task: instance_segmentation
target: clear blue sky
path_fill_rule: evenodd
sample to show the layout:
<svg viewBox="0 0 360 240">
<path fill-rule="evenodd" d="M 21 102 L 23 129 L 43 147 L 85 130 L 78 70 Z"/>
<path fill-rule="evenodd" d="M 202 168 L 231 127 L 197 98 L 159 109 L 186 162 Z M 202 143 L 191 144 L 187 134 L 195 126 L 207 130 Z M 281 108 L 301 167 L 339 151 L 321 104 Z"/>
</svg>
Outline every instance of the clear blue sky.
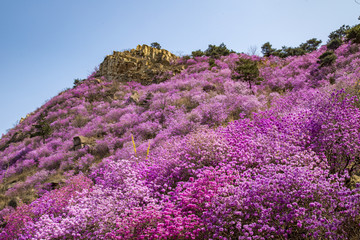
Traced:
<svg viewBox="0 0 360 240">
<path fill-rule="evenodd" d="M 231 49 L 240 52 L 247 52 L 250 46 L 258 46 L 258 54 L 262 44 L 269 41 L 277 48 L 284 46 L 296 46 L 313 37 L 326 41 L 329 33 L 344 24 L 353 25 L 358 23 L 357 19 L 360 14 L 360 5 L 353 0 L 177 0 L 18 0 L 0 0 L 0 135 L 13 126 L 19 119 L 43 104 L 62 90 L 72 86 L 75 78 L 85 78 L 101 63 L 105 56 L 115 50 L 119 51 L 135 47 L 139 44 L 149 44 L 156 41 L 164 48 L 176 54 L 188 54 L 197 49 L 205 50 L 209 44 L 219 44 L 223 42 Z"/>
</svg>

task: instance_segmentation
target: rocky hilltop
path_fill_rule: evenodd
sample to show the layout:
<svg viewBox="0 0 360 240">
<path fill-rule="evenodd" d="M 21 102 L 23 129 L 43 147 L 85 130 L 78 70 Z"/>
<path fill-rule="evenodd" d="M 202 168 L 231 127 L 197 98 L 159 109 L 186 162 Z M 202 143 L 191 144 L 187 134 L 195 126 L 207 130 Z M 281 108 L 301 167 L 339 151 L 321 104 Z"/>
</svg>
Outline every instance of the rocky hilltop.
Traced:
<svg viewBox="0 0 360 240">
<path fill-rule="evenodd" d="M 154 48 L 147 45 L 138 45 L 136 49 L 132 49 L 128 51 L 118 52 L 120 51 L 114 51 L 112 55 L 108 55 L 100 65 L 97 75 L 106 77 L 109 80 L 116 80 L 122 82 L 134 81 L 139 82 L 145 85 L 163 81 L 169 77 L 169 74 L 173 75 L 181 71 L 183 67 L 177 64 L 171 64 L 177 62 L 178 57 L 167 50 Z"/>
</svg>

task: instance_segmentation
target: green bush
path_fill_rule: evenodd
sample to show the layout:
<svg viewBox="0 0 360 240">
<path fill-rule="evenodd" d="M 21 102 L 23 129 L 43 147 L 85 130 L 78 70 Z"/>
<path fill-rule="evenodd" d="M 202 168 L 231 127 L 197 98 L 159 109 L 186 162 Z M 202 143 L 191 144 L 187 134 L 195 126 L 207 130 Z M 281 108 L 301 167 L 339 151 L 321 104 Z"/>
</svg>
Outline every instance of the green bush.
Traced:
<svg viewBox="0 0 360 240">
<path fill-rule="evenodd" d="M 341 26 L 339 29 L 338 29 L 330 33 L 328 37 L 329 37 L 329 42 L 336 39 L 340 39 L 340 40 L 344 38 L 346 36 L 346 32 L 350 29 L 350 26 L 346 25 Z"/>
<path fill-rule="evenodd" d="M 215 59 L 220 57 L 229 55 L 231 53 L 235 53 L 235 51 L 231 50 L 228 49 L 224 43 L 222 43 L 218 46 L 209 44 L 207 49 L 205 51 L 199 50 L 201 49 L 192 52 L 192 57 L 195 57 L 208 56 Z"/>
<path fill-rule="evenodd" d="M 190 56 L 189 55 L 186 55 L 182 56 L 182 59 L 185 60 L 189 60 L 190 58 Z"/>
<path fill-rule="evenodd" d="M 211 58 L 209 60 L 209 65 L 210 69 L 215 66 L 216 66 L 215 61 L 215 59 Z"/>
<path fill-rule="evenodd" d="M 75 87 L 81 84 L 85 79 L 81 79 L 78 78 L 74 79 L 74 84 L 73 82 L 74 86 Z"/>
<path fill-rule="evenodd" d="M 314 51 L 318 49 L 318 48 L 322 42 L 321 40 L 317 40 L 316 38 L 313 38 L 308 40 L 304 43 L 300 44 L 298 48 L 302 50 L 306 53 L 309 53 Z"/>
<path fill-rule="evenodd" d="M 360 43 L 360 24 L 358 24 L 346 31 L 346 38 L 347 40 L 351 40 L 354 43 Z"/>
<path fill-rule="evenodd" d="M 192 51 L 192 55 L 191 53 L 192 57 L 200 57 L 205 55 L 204 52 L 199 49 L 200 50 Z"/>
<path fill-rule="evenodd" d="M 327 48 L 331 50 L 335 50 L 339 47 L 340 47 L 343 41 L 339 38 L 337 38 L 330 40 L 327 44 Z"/>
<path fill-rule="evenodd" d="M 331 50 L 334 50 L 338 48 L 343 42 L 343 38 L 347 37 L 346 36 L 346 32 L 351 28 L 347 25 L 343 25 L 338 29 L 330 33 L 328 37 L 329 37 L 329 39 L 327 43 L 327 48 Z"/>
<path fill-rule="evenodd" d="M 335 62 L 337 58 L 335 54 L 331 51 L 327 51 L 320 56 L 319 57 L 318 63 L 320 64 L 320 68 L 321 67 L 329 66 Z"/>
<path fill-rule="evenodd" d="M 266 42 L 266 43 L 262 45 L 261 49 L 262 49 L 261 51 L 265 58 L 266 57 L 270 57 L 268 56 L 273 55 L 276 50 L 277 49 L 272 48 L 272 45 L 268 42 Z"/>
<path fill-rule="evenodd" d="M 234 51 L 227 49 L 226 45 L 223 43 L 222 42 L 219 46 L 213 45 L 210 44 L 206 50 L 204 52 L 206 56 L 209 56 L 215 58 L 219 58 L 221 56 L 225 56 L 229 55 L 229 54 L 234 52 Z"/>
</svg>

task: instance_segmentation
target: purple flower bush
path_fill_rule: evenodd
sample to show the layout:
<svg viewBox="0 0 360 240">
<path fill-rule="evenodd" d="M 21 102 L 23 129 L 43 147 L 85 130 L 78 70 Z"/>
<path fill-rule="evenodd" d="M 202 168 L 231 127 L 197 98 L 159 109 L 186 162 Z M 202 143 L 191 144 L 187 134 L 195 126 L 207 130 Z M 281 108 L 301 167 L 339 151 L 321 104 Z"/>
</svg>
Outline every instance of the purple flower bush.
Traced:
<svg viewBox="0 0 360 240">
<path fill-rule="evenodd" d="M 285 58 L 248 56 L 244 54 L 232 54 L 216 59 L 210 68 L 209 57 L 182 58 L 177 64 L 185 64 L 185 69 L 161 83 L 144 86 L 134 82 L 123 83 L 95 77 L 96 72 L 71 89 L 62 92 L 27 117 L 0 139 L 0 179 L 5 197 L 16 197 L 19 192 L 33 189 L 39 196 L 35 201 L 6 207 L 0 212 L 1 228 L 0 239 L 356 239 L 360 238 L 359 224 L 360 198 L 359 185 L 352 182 L 360 176 L 360 91 L 359 80 L 360 54 L 358 44 L 345 43 L 333 52 L 337 58 L 333 64 L 320 67 L 319 58 L 326 50 L 326 46 L 305 55 Z M 237 80 L 236 65 L 240 57 L 256 61 L 262 81 L 250 88 L 247 82 Z M 77 150 L 73 145 L 74 136 L 85 136 L 92 142 Z M 51 127 L 51 133 L 42 137 L 35 126 L 44 121 Z M 52 179 L 60 175 L 66 182 L 55 189 L 48 186 Z M 14 183 L 17 176 L 23 177 Z"/>
<path fill-rule="evenodd" d="M 359 191 L 345 194 L 348 189 L 339 185 L 340 179 L 329 178 L 327 172 L 319 168 L 311 169 L 307 167 L 295 167 L 269 164 L 264 167 L 253 169 L 249 169 L 243 173 L 236 176 L 234 182 L 229 182 L 220 190 L 221 194 L 217 195 L 204 215 L 208 217 L 206 225 L 214 232 L 213 238 L 230 239 L 234 237 L 241 239 L 273 239 L 315 239 L 320 237 L 333 238 L 347 238 L 347 233 L 343 231 L 342 225 L 350 216 L 349 212 L 339 210 L 344 202 L 349 203 L 347 210 L 358 212 L 359 208 L 349 201 L 348 194 L 354 194 L 359 200 Z"/>
<path fill-rule="evenodd" d="M 38 221 L 49 216 L 60 218 L 64 207 L 67 206 L 72 196 L 76 195 L 78 191 L 89 189 L 92 185 L 92 181 L 83 175 L 79 175 L 70 179 L 69 179 L 65 186 L 58 190 L 54 190 L 43 195 L 42 197 L 28 205 L 24 204 L 17 207 L 16 211 L 11 212 L 10 214 L 4 217 L 7 223 L 0 235 L 2 239 L 17 239 L 18 237 L 21 239 L 27 239 L 35 233 L 37 227 L 28 227 L 28 225 L 33 226 L 34 222 Z"/>
</svg>

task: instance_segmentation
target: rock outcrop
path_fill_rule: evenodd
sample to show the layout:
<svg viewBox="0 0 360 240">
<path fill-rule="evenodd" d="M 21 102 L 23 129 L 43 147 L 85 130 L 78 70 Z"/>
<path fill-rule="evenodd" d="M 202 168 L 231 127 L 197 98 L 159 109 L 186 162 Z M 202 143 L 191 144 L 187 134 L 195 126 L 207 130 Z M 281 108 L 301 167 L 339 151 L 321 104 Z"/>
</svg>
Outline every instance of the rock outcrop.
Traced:
<svg viewBox="0 0 360 240">
<path fill-rule="evenodd" d="M 92 146 L 94 142 L 94 139 L 89 138 L 82 136 L 75 136 L 73 139 L 73 150 L 78 150 L 85 147 L 86 146 Z"/>
<path fill-rule="evenodd" d="M 132 49 L 128 51 L 120 52 L 114 51 L 112 55 L 108 55 L 100 65 L 100 67 L 97 76 L 103 76 L 110 80 L 116 80 L 122 82 L 135 81 L 145 85 L 156 83 L 163 81 L 171 75 L 173 75 L 181 71 L 184 67 L 177 64 L 174 64 L 178 58 L 177 56 L 164 49 L 159 49 L 144 45 L 138 45 L 136 49 Z"/>
</svg>

